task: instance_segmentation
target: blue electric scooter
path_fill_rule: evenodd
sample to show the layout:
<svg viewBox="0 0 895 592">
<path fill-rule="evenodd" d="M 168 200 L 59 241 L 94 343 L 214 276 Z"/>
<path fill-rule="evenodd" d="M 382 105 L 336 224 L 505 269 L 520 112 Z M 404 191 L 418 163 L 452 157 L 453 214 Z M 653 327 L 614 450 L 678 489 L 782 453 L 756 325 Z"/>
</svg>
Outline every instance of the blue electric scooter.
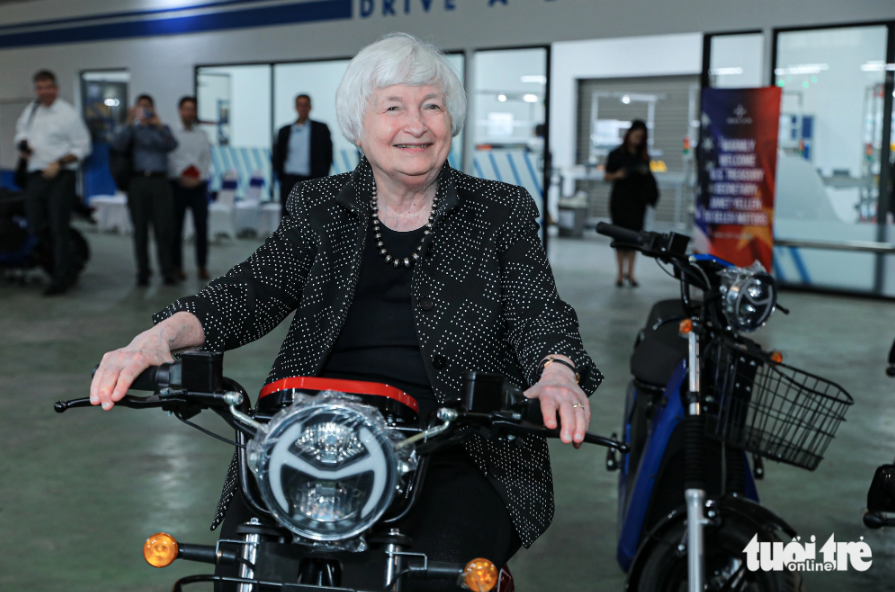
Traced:
<svg viewBox="0 0 895 592">
<path fill-rule="evenodd" d="M 644 592 L 716 591 L 788 592 L 801 590 L 801 574 L 790 571 L 749 571 L 743 551 L 755 536 L 759 542 L 778 542 L 795 537 L 797 533 L 781 518 L 760 504 L 754 478 L 763 476 L 761 456 L 813 470 L 818 464 L 853 399 L 838 385 L 782 364 L 780 354 L 764 352 L 756 343 L 741 336 L 764 325 L 777 306 L 775 281 L 759 266 L 743 270 L 713 256 L 686 254 L 689 237 L 673 233 L 635 232 L 601 223 L 596 230 L 616 240 L 613 246 L 633 248 L 670 266 L 681 285 L 681 299 L 657 302 L 638 337 L 631 360 L 632 379 L 626 396 L 623 439 L 632 449 L 621 461 L 614 452 L 607 456 L 607 469 L 619 471 L 618 562 L 628 574 L 626 589 Z M 750 467 L 746 454 L 752 453 L 754 467 Z M 700 292 L 698 300 L 691 293 L 694 288 Z"/>
<path fill-rule="evenodd" d="M 39 241 L 37 236 L 30 232 L 26 221 L 25 208 L 25 193 L 8 191 L 0 187 L 0 273 L 2 278 L 10 271 L 20 282 L 24 282 L 23 272 L 40 267 L 50 276 L 53 272 L 53 255 L 51 250 Z M 69 231 L 72 262 L 71 270 L 74 280 L 83 269 L 90 258 L 90 249 L 87 240 L 77 229 L 72 227 Z M 85 213 L 83 208 L 79 208 L 77 213 L 89 219 L 89 210 Z"/>
</svg>

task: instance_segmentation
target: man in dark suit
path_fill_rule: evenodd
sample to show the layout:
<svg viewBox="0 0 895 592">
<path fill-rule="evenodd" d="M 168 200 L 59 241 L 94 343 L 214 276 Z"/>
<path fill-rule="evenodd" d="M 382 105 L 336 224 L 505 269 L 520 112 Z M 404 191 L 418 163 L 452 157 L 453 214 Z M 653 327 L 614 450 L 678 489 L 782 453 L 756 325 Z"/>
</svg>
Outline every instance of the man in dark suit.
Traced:
<svg viewBox="0 0 895 592">
<path fill-rule="evenodd" d="M 279 131 L 273 153 L 273 168 L 280 182 L 280 201 L 284 210 L 290 192 L 297 182 L 328 176 L 333 158 L 333 146 L 328 126 L 321 122 L 310 120 L 311 100 L 307 94 L 296 96 L 295 105 L 298 116 L 297 122 L 282 127 Z"/>
</svg>

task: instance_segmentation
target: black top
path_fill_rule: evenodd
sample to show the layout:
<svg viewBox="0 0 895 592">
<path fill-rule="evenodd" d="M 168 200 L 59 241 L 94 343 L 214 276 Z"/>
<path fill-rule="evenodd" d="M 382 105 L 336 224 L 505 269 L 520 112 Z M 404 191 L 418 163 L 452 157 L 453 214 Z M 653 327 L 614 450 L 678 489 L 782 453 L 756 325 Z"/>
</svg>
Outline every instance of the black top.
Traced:
<svg viewBox="0 0 895 592">
<path fill-rule="evenodd" d="M 370 229 L 367 234 L 355 295 L 344 324 L 320 375 L 331 377 L 387 383 L 406 390 L 419 397 L 419 390 L 428 391 L 428 398 L 432 398 L 430 381 L 426 373 L 411 304 L 411 283 L 413 268 L 397 267 L 386 263 L 377 246 L 374 232 Z M 381 225 L 382 240 L 389 254 L 403 258 L 411 255 L 420 243 L 425 227 L 409 232 L 395 232 Z"/>
<path fill-rule="evenodd" d="M 642 230 L 647 205 L 656 205 L 659 196 L 655 179 L 649 169 L 649 163 L 640 158 L 637 154 L 632 154 L 623 145 L 608 154 L 605 170 L 609 174 L 625 169 L 628 175 L 623 179 L 617 179 L 613 183 L 610 199 L 610 213 L 613 224 L 637 231 Z"/>
</svg>

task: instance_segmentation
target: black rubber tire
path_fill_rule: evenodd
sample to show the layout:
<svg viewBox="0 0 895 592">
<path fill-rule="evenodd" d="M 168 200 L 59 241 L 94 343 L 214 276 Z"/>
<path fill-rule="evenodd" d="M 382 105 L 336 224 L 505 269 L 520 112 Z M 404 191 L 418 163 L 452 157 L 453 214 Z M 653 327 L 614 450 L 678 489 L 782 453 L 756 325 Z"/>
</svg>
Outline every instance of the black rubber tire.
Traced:
<svg viewBox="0 0 895 592">
<path fill-rule="evenodd" d="M 89 244 L 81 232 L 75 228 L 70 228 L 70 247 L 72 255 L 71 264 L 71 271 L 72 279 L 75 279 L 85 267 L 87 262 L 90 258 L 90 251 Z M 46 249 L 43 245 L 39 245 L 36 250 L 35 255 L 35 259 L 40 267 L 51 277 L 53 273 L 53 256 L 49 249 Z"/>
<path fill-rule="evenodd" d="M 687 554 L 679 552 L 677 545 L 686 537 L 686 522 L 674 526 L 652 543 L 652 550 L 646 560 L 637 582 L 637 592 L 687 592 Z M 723 585 L 723 578 L 717 571 L 735 558 L 744 563 L 746 559 L 743 551 L 756 533 L 756 529 L 739 520 L 727 518 L 718 526 L 707 526 L 705 530 L 706 570 L 706 591 L 717 590 Z M 743 580 L 730 592 L 802 592 L 802 579 L 800 573 L 786 570 L 778 572 L 748 571 L 743 567 Z M 779 536 L 759 532 L 759 542 L 780 542 Z"/>
</svg>

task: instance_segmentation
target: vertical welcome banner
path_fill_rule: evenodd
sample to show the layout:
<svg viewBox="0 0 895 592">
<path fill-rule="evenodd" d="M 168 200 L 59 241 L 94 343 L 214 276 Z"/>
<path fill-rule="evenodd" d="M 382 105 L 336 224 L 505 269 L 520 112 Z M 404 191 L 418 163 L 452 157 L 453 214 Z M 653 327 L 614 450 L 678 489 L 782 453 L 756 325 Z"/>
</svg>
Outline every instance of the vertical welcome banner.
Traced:
<svg viewBox="0 0 895 592">
<path fill-rule="evenodd" d="M 752 89 L 702 89 L 701 137 L 697 155 L 698 177 L 695 218 L 694 245 L 697 251 L 717 256 L 738 266 L 746 267 L 758 261 L 768 270 L 772 270 L 775 182 L 781 90 L 778 86 Z"/>
</svg>

